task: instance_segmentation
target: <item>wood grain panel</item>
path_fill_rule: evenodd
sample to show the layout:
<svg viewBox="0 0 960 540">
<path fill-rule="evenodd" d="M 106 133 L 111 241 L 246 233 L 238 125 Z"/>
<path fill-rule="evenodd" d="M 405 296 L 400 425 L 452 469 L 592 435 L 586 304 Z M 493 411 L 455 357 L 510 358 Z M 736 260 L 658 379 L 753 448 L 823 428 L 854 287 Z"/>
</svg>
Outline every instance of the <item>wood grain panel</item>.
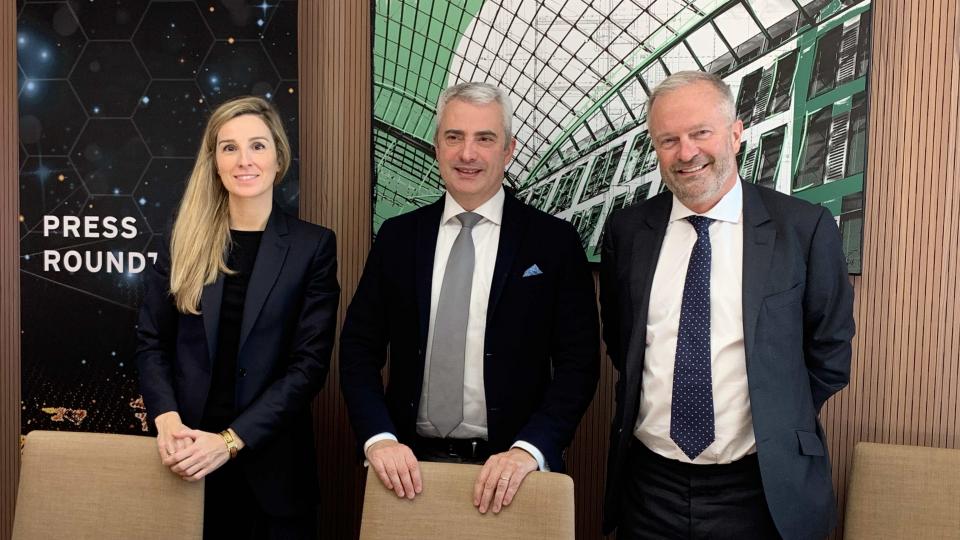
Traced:
<svg viewBox="0 0 960 540">
<path fill-rule="evenodd" d="M 19 251 L 19 185 L 18 122 L 15 37 L 16 33 L 16 2 L 4 2 L 0 8 L 0 43 L 5 44 L 0 51 L 0 139 L 3 143 L 0 147 L 0 218 L 3 224 L 0 228 L 0 538 L 10 538 L 12 529 L 19 472 L 20 397 L 21 393 L 20 362 Z"/>
<path fill-rule="evenodd" d="M 861 441 L 960 448 L 960 400 L 960 334 L 956 301 L 960 266 L 960 188 L 956 171 L 960 162 L 956 148 L 960 141 L 960 52 L 958 6 L 955 0 L 907 1 L 875 0 L 870 93 L 869 156 L 867 170 L 863 275 L 855 279 L 857 331 L 850 387 L 828 403 L 822 413 L 834 466 L 835 483 L 842 508 L 855 443 Z"/>
<path fill-rule="evenodd" d="M 370 246 L 372 213 L 371 208 L 371 53 L 370 6 L 368 2 L 300 1 L 299 36 L 301 175 L 300 209 L 302 218 L 330 227 L 338 234 L 339 279 L 342 291 L 339 314 L 340 323 L 357 284 Z M 358 535 L 363 483 L 355 443 L 339 388 L 337 347 L 325 388 L 316 401 L 318 462 L 321 485 L 321 538 L 354 538 Z"/>
<path fill-rule="evenodd" d="M 575 481 L 576 513 L 576 538 L 581 539 L 601 538 L 602 514 L 610 424 L 614 414 L 615 400 L 614 389 L 618 374 L 607 358 L 605 347 L 601 347 L 601 368 L 598 389 L 593 401 L 583 417 L 566 457 L 568 472 Z M 599 280 L 595 273 L 595 283 Z"/>
</svg>

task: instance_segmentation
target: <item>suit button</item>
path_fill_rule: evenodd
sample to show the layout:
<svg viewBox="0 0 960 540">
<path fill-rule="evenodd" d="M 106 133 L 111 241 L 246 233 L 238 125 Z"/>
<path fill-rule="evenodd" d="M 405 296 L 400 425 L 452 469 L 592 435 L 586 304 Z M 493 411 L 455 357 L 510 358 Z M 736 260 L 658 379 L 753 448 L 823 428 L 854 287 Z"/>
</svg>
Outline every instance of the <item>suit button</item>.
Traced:
<svg viewBox="0 0 960 540">
<path fill-rule="evenodd" d="M 492 358 L 494 356 L 493 353 L 485 353 L 485 358 Z"/>
<path fill-rule="evenodd" d="M 246 376 L 246 370 L 243 368 L 242 367 L 239 371 L 239 377 L 242 378 Z"/>
</svg>

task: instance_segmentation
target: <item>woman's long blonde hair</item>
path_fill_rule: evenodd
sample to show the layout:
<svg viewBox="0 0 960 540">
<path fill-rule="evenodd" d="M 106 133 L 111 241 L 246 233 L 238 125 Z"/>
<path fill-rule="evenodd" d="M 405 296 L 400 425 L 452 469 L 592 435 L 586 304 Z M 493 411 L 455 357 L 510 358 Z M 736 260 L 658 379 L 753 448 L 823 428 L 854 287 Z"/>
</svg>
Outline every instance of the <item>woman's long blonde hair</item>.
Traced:
<svg viewBox="0 0 960 540">
<path fill-rule="evenodd" d="M 234 99 L 217 107 L 210 116 L 203 134 L 201 146 L 185 190 L 172 231 L 171 244 L 170 292 L 174 298 L 177 309 L 182 313 L 198 314 L 202 289 L 216 280 L 220 272 L 232 273 L 226 264 L 225 257 L 230 243 L 228 193 L 220 180 L 216 165 L 216 145 L 218 133 L 225 123 L 236 117 L 249 114 L 258 116 L 269 128 L 275 142 L 278 166 L 274 186 L 282 180 L 291 162 L 291 150 L 278 113 L 271 104 L 259 97 L 248 96 Z"/>
</svg>

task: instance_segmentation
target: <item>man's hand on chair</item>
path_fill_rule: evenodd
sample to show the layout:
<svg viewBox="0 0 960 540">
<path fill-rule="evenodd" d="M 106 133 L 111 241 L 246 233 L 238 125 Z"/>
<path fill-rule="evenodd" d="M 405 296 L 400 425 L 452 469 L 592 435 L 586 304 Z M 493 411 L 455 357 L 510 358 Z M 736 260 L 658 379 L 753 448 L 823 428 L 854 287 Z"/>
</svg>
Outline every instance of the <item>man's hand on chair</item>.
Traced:
<svg viewBox="0 0 960 540">
<path fill-rule="evenodd" d="M 508 451 L 490 456 L 481 470 L 474 487 L 474 504 L 483 515 L 490 508 L 495 514 L 500 512 L 502 507 L 510 504 L 524 479 L 529 473 L 538 470 L 538 463 L 533 456 L 521 448 L 512 448 Z"/>
<path fill-rule="evenodd" d="M 409 447 L 393 440 L 381 440 L 370 446 L 366 452 L 367 460 L 385 487 L 395 492 L 397 496 L 412 499 L 422 491 L 422 483 L 418 461 Z"/>
</svg>

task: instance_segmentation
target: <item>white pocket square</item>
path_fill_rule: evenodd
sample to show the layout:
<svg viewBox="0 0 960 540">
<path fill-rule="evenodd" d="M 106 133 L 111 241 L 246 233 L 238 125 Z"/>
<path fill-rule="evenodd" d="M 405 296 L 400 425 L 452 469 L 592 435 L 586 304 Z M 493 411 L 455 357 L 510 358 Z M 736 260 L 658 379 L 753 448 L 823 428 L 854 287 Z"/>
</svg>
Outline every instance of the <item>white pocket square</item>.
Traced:
<svg viewBox="0 0 960 540">
<path fill-rule="evenodd" d="M 522 277 L 526 278 L 527 277 L 535 276 L 543 274 L 542 270 L 539 269 L 538 265 L 534 264 L 525 270 Z"/>
</svg>

